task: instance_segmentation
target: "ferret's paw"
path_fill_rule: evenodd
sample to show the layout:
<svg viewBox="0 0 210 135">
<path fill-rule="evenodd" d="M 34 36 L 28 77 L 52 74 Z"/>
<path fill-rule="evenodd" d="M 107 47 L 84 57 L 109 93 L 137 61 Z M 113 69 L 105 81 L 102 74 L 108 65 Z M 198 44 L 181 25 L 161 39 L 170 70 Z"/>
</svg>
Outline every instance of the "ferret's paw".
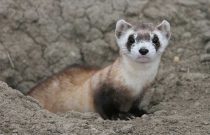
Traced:
<svg viewBox="0 0 210 135">
<path fill-rule="evenodd" d="M 130 120 L 135 118 L 135 116 L 133 114 L 125 112 L 123 112 L 119 113 L 119 114 L 112 117 L 112 120 Z"/>
</svg>

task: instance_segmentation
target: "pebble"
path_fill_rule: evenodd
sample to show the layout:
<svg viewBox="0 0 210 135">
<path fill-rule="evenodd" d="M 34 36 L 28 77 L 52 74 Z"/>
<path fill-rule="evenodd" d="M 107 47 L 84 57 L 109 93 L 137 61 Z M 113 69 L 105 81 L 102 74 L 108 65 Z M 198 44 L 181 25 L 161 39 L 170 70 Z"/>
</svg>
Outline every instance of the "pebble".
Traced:
<svg viewBox="0 0 210 135">
<path fill-rule="evenodd" d="M 131 124 L 129 124 L 124 126 L 121 128 L 122 133 L 123 132 L 124 133 L 128 133 L 132 132 L 133 125 Z"/>
<path fill-rule="evenodd" d="M 173 61 L 176 63 L 179 63 L 180 61 L 180 60 L 179 56 L 175 56 Z"/>
<path fill-rule="evenodd" d="M 203 121 L 202 124 L 205 125 L 209 125 L 210 123 L 207 121 Z"/>
<path fill-rule="evenodd" d="M 200 56 L 200 61 L 203 62 L 210 62 L 210 54 L 204 54 Z"/>
<path fill-rule="evenodd" d="M 149 120 L 149 116 L 145 114 L 143 115 L 142 116 L 143 121 L 148 121 Z"/>
</svg>

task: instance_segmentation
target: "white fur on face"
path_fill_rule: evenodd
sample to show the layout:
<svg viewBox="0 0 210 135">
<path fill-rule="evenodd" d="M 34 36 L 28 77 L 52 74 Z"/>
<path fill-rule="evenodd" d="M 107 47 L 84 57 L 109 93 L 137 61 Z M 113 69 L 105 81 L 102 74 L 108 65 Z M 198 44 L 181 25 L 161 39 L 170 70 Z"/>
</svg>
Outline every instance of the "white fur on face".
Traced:
<svg viewBox="0 0 210 135">
<path fill-rule="evenodd" d="M 134 60 L 138 62 L 149 62 L 153 60 L 154 58 L 155 60 L 156 55 L 156 51 L 155 47 L 152 43 L 152 41 L 140 41 L 142 42 L 134 43 L 134 44 L 130 51 L 130 53 L 128 53 L 128 56 L 132 58 Z M 139 51 L 142 48 L 148 49 L 149 52 L 145 55 L 140 54 Z"/>
<path fill-rule="evenodd" d="M 134 30 L 134 27 L 130 24 L 123 20 L 119 20 L 116 25 L 116 30 L 115 30 L 117 42 L 118 46 L 119 46 L 121 55 L 124 55 L 128 57 L 134 61 L 142 63 L 146 63 L 154 61 L 157 58 L 161 57 L 161 56 L 168 44 L 168 42 L 170 38 L 170 24 L 165 20 L 164 20 L 155 28 L 153 28 L 149 26 L 146 29 L 142 27 L 137 28 L 139 29 Z M 137 41 L 138 32 L 141 31 L 141 30 L 147 33 L 147 36 L 149 33 L 149 39 L 142 39 L 140 35 L 140 40 Z M 127 46 L 128 40 L 130 35 L 134 35 L 135 42 L 131 45 Z M 153 38 L 155 34 L 158 37 L 159 41 L 158 40 L 159 44 L 158 48 L 153 42 Z M 147 49 L 148 51 L 148 53 L 144 55 L 143 55 L 138 51 L 142 48 Z"/>
<path fill-rule="evenodd" d="M 165 34 L 160 31 L 161 30 L 155 29 L 155 30 L 150 32 L 150 40 L 142 40 L 138 41 L 136 40 L 137 36 L 137 33 L 131 28 L 126 31 L 122 33 L 122 34 L 119 38 L 115 37 L 117 38 L 117 43 L 120 49 L 120 53 L 123 55 L 124 55 L 137 62 L 144 63 L 151 62 L 155 60 L 157 58 L 161 57 L 161 56 L 168 44 L 169 38 L 166 37 Z M 135 43 L 133 43 L 130 50 L 128 49 L 127 45 L 128 39 L 130 35 L 134 35 L 135 41 Z M 157 50 L 155 46 L 155 45 L 152 40 L 155 34 L 158 38 L 160 43 L 160 46 Z M 139 51 L 142 48 L 144 48 L 148 50 L 149 52 L 145 55 L 140 54 Z"/>
<path fill-rule="evenodd" d="M 161 55 L 164 51 L 168 44 L 168 39 L 158 30 L 153 31 L 150 35 L 151 39 L 149 41 L 143 40 L 138 42 L 136 41 L 131 47 L 130 52 L 127 47 L 128 37 L 133 34 L 136 39 L 136 34 L 134 30 L 130 29 L 125 33 L 118 39 L 117 40 L 118 45 L 120 49 L 121 54 L 124 55 L 128 56 L 128 57 L 137 62 L 145 63 L 147 62 L 151 62 L 156 59 L 156 58 L 161 56 Z M 160 46 L 157 51 L 155 47 L 155 46 L 152 41 L 154 34 L 155 34 L 158 36 L 160 44 Z M 149 52 L 145 55 L 140 54 L 139 51 L 142 48 L 148 49 Z"/>
</svg>

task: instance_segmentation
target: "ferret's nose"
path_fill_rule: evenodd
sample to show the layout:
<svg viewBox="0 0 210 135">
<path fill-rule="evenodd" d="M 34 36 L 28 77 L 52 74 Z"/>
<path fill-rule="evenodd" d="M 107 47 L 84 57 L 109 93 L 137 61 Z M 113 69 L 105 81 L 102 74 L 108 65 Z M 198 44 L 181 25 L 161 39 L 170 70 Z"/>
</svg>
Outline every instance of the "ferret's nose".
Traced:
<svg viewBox="0 0 210 135">
<path fill-rule="evenodd" d="M 140 54 L 142 55 L 146 55 L 149 51 L 149 50 L 145 48 L 141 48 L 139 51 Z"/>
</svg>

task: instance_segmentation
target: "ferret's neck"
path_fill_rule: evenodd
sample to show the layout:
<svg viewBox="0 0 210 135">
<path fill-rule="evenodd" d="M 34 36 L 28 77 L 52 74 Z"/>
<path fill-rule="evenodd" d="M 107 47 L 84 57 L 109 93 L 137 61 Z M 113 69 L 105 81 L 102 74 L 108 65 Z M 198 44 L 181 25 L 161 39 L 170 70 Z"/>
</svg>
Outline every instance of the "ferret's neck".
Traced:
<svg viewBox="0 0 210 135">
<path fill-rule="evenodd" d="M 157 74 L 160 61 L 160 58 L 155 58 L 157 59 L 152 62 L 146 63 L 138 63 L 134 61 L 131 60 L 125 56 L 121 56 L 120 59 L 120 64 L 119 62 L 120 67 L 120 71 L 122 75 L 124 81 L 126 85 L 132 89 L 133 89 L 133 94 L 136 95 L 140 93 L 144 87 L 145 87 L 151 83 L 155 78 L 156 74 Z"/>
</svg>

